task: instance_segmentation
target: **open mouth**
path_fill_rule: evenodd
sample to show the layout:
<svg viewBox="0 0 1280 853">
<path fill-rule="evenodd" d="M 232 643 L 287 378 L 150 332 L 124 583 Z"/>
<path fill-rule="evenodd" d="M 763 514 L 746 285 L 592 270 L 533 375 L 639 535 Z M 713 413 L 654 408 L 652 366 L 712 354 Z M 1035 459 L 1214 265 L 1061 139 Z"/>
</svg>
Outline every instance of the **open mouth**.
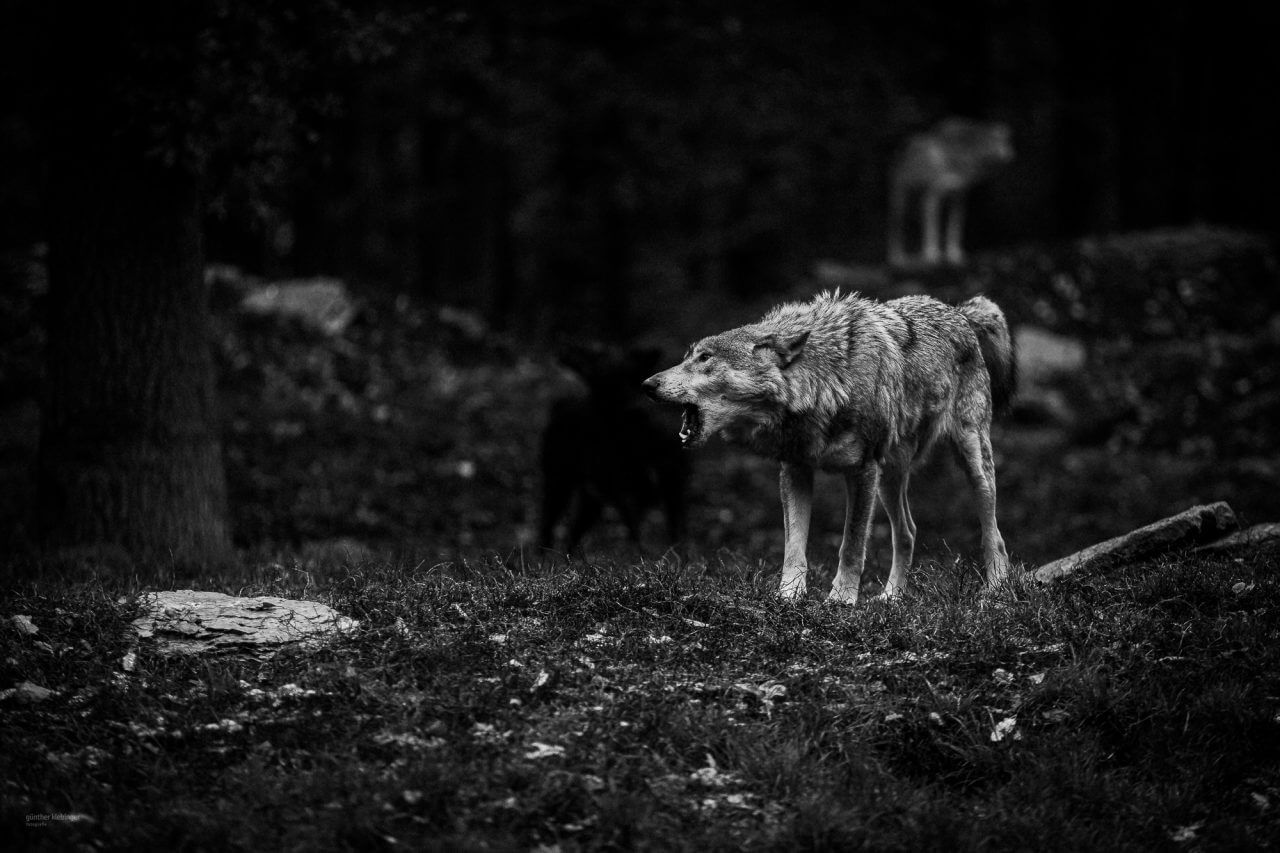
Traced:
<svg viewBox="0 0 1280 853">
<path fill-rule="evenodd" d="M 682 445 L 687 446 L 698 438 L 702 429 L 702 414 L 695 404 L 684 404 L 682 411 L 682 419 L 679 434 Z"/>
</svg>

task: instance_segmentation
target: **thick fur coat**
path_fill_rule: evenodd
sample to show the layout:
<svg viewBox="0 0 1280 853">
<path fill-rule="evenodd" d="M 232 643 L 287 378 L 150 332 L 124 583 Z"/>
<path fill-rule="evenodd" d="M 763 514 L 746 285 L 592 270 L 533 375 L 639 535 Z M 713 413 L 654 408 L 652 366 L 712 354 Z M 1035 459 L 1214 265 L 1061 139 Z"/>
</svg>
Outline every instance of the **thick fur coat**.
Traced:
<svg viewBox="0 0 1280 853">
<path fill-rule="evenodd" d="M 759 322 L 708 337 L 693 345 L 681 363 L 648 379 L 644 387 L 656 399 L 683 405 L 682 442 L 695 447 L 717 433 L 735 444 L 780 461 L 787 541 L 783 578 L 784 595 L 803 593 L 813 470 L 844 472 L 849 493 L 849 510 L 833 599 L 856 602 L 874 494 L 878 486 L 894 534 L 894 562 L 884 591 L 891 596 L 904 587 L 916 530 L 905 497 L 910 468 L 943 436 L 952 440 L 977 493 L 988 581 L 993 584 L 1007 573 L 1009 559 L 995 522 L 995 482 L 989 434 L 993 408 L 1005 404 L 1015 388 L 1016 368 L 1008 326 L 998 306 L 981 296 L 953 308 L 929 297 L 912 296 L 883 303 L 837 292 L 823 294 L 809 302 L 780 305 Z"/>
</svg>

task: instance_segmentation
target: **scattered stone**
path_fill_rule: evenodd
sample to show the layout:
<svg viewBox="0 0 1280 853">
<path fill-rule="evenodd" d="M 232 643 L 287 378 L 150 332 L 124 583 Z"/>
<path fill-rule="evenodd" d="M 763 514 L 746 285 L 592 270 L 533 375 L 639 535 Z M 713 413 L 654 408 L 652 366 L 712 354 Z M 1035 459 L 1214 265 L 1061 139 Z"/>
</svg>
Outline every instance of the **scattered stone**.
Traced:
<svg viewBox="0 0 1280 853">
<path fill-rule="evenodd" d="M 1013 416 L 1021 424 L 1053 425 L 1060 428 L 1074 429 L 1087 414 L 1069 388 L 1064 386 L 1085 369 L 1087 352 L 1084 344 L 1078 339 L 1057 334 L 1036 326 L 1022 325 L 1012 331 L 1018 361 L 1019 387 L 1013 402 Z"/>
<path fill-rule="evenodd" d="M 1057 334 L 1041 327 L 1021 324 L 1012 331 L 1018 359 L 1019 378 L 1029 385 L 1041 385 L 1060 375 L 1078 372 L 1084 368 L 1087 354 L 1085 345 L 1078 339 Z"/>
<path fill-rule="evenodd" d="M 1062 390 L 1052 387 L 1033 386 L 1028 383 L 1023 383 L 1012 403 L 1013 416 L 1018 424 L 1024 426 L 1046 425 L 1061 428 L 1075 428 L 1081 419 L 1077 408 L 1073 407 Z"/>
<path fill-rule="evenodd" d="M 0 692 L 0 702 L 10 702 L 20 704 L 33 704 L 45 701 L 55 695 L 56 691 L 44 687 L 30 682 L 24 681 L 13 687 Z"/>
<path fill-rule="evenodd" d="M 477 313 L 452 306 L 446 305 L 439 308 L 437 315 L 438 321 L 443 325 L 457 332 L 466 339 L 473 342 L 481 342 L 488 336 L 490 331 L 488 323 Z"/>
<path fill-rule="evenodd" d="M 139 601 L 147 611 L 132 623 L 139 637 L 153 639 L 162 654 L 198 654 L 225 651 L 255 651 L 269 656 L 286 644 L 317 640 L 352 628 L 358 623 L 317 602 L 286 599 L 272 596 L 238 597 L 212 592 L 187 590 L 146 593 Z"/>
<path fill-rule="evenodd" d="M 1198 506 L 1130 532 L 1091 546 L 1034 570 L 1032 576 L 1038 582 L 1045 583 L 1057 580 L 1081 569 L 1092 569 L 1130 563 L 1181 548 L 1185 548 L 1213 541 L 1238 528 L 1238 522 L 1231 508 L 1224 501 Z"/>
<path fill-rule="evenodd" d="M 1257 524 L 1245 529 L 1237 531 L 1226 536 L 1194 549 L 1193 553 L 1219 553 L 1244 547 L 1255 548 L 1262 546 L 1269 547 L 1280 545 L 1280 523 L 1274 522 Z"/>
<path fill-rule="evenodd" d="M 241 309 L 249 313 L 265 316 L 272 315 L 296 319 L 306 326 L 330 336 L 339 336 L 356 316 L 356 308 L 343 283 L 335 278 L 318 278 L 277 282 L 256 288 L 247 293 L 240 302 Z"/>
<path fill-rule="evenodd" d="M 556 673 L 544 669 L 540 670 L 529 690 L 530 693 L 535 694 L 542 692 L 549 692 L 554 686 L 557 679 Z"/>
<path fill-rule="evenodd" d="M 565 752 L 565 746 L 544 743 L 535 741 L 531 745 L 531 749 L 525 754 L 525 758 L 531 760 L 535 760 L 544 758 L 562 756 Z"/>
<path fill-rule="evenodd" d="M 27 615 L 14 615 L 11 619 L 11 621 L 20 633 L 27 636 L 38 634 L 39 630 Z"/>
</svg>

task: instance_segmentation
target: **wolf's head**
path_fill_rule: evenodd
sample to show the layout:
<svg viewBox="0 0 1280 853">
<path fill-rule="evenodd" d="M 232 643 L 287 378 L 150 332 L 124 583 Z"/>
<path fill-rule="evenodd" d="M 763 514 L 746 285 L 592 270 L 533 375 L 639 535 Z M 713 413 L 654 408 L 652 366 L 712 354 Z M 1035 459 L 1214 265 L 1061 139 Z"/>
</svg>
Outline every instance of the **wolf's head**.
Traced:
<svg viewBox="0 0 1280 853">
<path fill-rule="evenodd" d="M 725 430 L 735 432 L 766 424 L 777 415 L 784 404 L 784 373 L 800 358 L 809 335 L 808 331 L 785 336 L 753 327 L 743 327 L 702 339 L 692 346 L 680 363 L 645 380 L 642 388 L 657 401 L 682 405 L 683 413 L 679 434 L 683 445 L 689 447 L 701 445 L 712 435 Z"/>
</svg>

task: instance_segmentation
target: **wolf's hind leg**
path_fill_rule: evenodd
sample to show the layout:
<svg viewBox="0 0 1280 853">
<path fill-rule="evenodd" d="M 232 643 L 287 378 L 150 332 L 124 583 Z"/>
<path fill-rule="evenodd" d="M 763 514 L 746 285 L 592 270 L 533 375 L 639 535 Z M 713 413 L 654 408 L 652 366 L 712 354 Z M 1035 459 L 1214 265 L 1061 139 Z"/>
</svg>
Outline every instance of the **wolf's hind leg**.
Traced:
<svg viewBox="0 0 1280 853">
<path fill-rule="evenodd" d="M 783 462 L 781 467 L 780 478 L 780 489 L 784 515 L 784 557 L 780 590 L 781 596 L 785 598 L 799 598 L 805 593 L 807 580 L 807 545 L 811 514 L 814 471 L 811 467 Z"/>
<path fill-rule="evenodd" d="M 837 602 L 853 604 L 857 602 L 862 574 L 864 567 L 879 471 L 879 465 L 869 461 L 856 468 L 845 473 L 846 495 L 846 513 L 843 539 L 840 547 L 838 568 L 828 600 Z"/>
<path fill-rule="evenodd" d="M 969 480 L 976 493 L 981 528 L 982 548 L 985 567 L 985 582 L 988 587 L 997 584 L 1006 577 L 1009 571 L 1009 560 L 1006 547 L 997 525 L 996 510 L 996 480 L 989 431 L 985 428 L 975 426 L 965 429 L 956 439 L 957 449 Z"/>
<path fill-rule="evenodd" d="M 917 529 L 908 504 L 908 485 L 910 474 L 910 458 L 898 458 L 887 461 L 882 472 L 880 488 L 880 498 L 886 510 L 890 524 L 893 553 L 891 567 L 882 594 L 886 597 L 892 597 L 906 590 L 908 573 L 911 566 Z"/>
</svg>

